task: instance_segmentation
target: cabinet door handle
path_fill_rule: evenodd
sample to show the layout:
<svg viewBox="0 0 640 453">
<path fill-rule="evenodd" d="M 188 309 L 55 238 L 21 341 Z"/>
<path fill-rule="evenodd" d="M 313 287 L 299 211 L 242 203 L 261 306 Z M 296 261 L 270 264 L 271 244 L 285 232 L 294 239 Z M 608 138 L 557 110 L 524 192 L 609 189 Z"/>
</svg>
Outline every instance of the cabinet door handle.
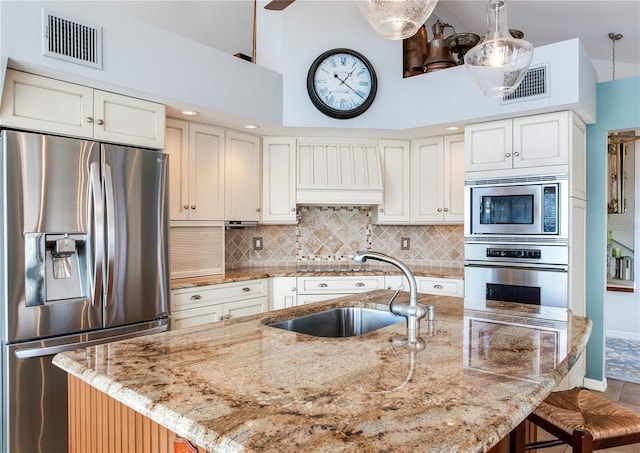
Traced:
<svg viewBox="0 0 640 453">
<path fill-rule="evenodd" d="M 219 319 L 221 321 L 230 319 L 230 315 L 228 314 L 224 316 L 220 316 Z"/>
<path fill-rule="evenodd" d="M 244 287 L 243 289 L 242 287 L 242 292 L 245 293 L 252 291 L 250 290 L 252 289 L 248 287 Z"/>
<path fill-rule="evenodd" d="M 365 284 L 361 282 L 358 282 L 354 285 L 357 287 L 364 287 L 365 285 Z"/>
<path fill-rule="evenodd" d="M 295 212 L 297 210 L 295 208 L 291 208 L 291 212 Z"/>
<path fill-rule="evenodd" d="M 511 154 L 510 153 L 506 153 L 505 155 L 507 158 L 511 157 Z"/>
<path fill-rule="evenodd" d="M 443 286 L 439 284 L 434 284 L 433 287 L 434 289 L 438 289 L 439 290 L 443 289 Z"/>
<path fill-rule="evenodd" d="M 261 209 L 260 208 L 256 208 L 256 212 L 260 212 Z"/>
<path fill-rule="evenodd" d="M 325 283 L 319 283 L 317 286 L 320 288 L 326 288 L 328 285 Z"/>
<path fill-rule="evenodd" d="M 515 157 L 519 156 L 519 152 L 514 152 L 514 154 L 513 152 L 514 156 L 517 156 Z"/>
<path fill-rule="evenodd" d="M 194 210 L 196 209 L 196 205 L 191 205 L 191 209 Z"/>
<path fill-rule="evenodd" d="M 448 208 L 444 208 L 444 212 L 448 212 L 450 210 Z"/>
<path fill-rule="evenodd" d="M 437 211 L 438 212 L 442 212 L 442 208 L 438 208 Z"/>
<path fill-rule="evenodd" d="M 87 123 L 93 123 L 93 118 L 91 117 L 87 117 L 86 120 Z"/>
<path fill-rule="evenodd" d="M 296 287 L 292 287 L 291 290 L 293 292 L 297 291 L 296 290 Z"/>
<path fill-rule="evenodd" d="M 196 295 L 192 295 L 190 299 L 193 300 L 197 300 L 201 299 L 201 296 L 198 294 L 194 294 Z"/>
<path fill-rule="evenodd" d="M 185 209 L 189 209 L 189 205 L 188 204 L 184 204 L 186 205 L 183 205 L 184 210 Z"/>
<path fill-rule="evenodd" d="M 380 213 L 383 213 L 384 211 L 383 207 L 382 209 L 381 207 L 379 210 Z"/>
<path fill-rule="evenodd" d="M 104 123 L 105 122 L 101 119 L 99 119 L 95 122 L 99 125 L 103 125 Z"/>
</svg>

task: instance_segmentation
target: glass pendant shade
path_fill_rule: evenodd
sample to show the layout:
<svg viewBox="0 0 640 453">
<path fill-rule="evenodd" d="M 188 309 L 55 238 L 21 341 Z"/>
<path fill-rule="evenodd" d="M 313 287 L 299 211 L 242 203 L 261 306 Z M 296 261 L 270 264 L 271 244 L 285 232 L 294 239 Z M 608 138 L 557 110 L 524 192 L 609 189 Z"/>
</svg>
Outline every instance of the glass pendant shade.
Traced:
<svg viewBox="0 0 640 453">
<path fill-rule="evenodd" d="M 526 74 L 532 59 L 534 48 L 530 43 L 524 40 L 513 38 L 510 34 L 508 26 L 505 4 L 505 0 L 489 0 L 487 15 L 488 31 L 485 37 L 481 42 L 466 53 L 464 59 L 468 72 L 487 97 L 503 97 L 513 93 Z"/>
<path fill-rule="evenodd" d="M 419 28 L 424 24 L 439 0 L 364 0 L 358 2 L 361 11 L 371 25 L 378 34 L 384 38 L 396 40 L 405 39 L 415 35 Z"/>
</svg>

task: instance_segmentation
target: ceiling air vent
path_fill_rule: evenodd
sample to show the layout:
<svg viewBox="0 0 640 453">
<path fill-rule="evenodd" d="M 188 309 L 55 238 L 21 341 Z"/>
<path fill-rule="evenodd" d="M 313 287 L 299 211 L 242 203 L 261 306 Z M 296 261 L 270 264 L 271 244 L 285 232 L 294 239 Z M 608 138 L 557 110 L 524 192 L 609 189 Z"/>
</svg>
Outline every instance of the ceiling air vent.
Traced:
<svg viewBox="0 0 640 453">
<path fill-rule="evenodd" d="M 43 55 L 95 68 L 102 69 L 102 28 L 73 20 L 43 9 Z"/>
<path fill-rule="evenodd" d="M 537 67 L 530 68 L 527 72 L 524 78 L 513 93 L 502 98 L 501 104 L 507 104 L 525 101 L 547 97 L 550 95 L 548 88 L 548 79 L 547 75 L 548 71 L 548 63 Z"/>
</svg>

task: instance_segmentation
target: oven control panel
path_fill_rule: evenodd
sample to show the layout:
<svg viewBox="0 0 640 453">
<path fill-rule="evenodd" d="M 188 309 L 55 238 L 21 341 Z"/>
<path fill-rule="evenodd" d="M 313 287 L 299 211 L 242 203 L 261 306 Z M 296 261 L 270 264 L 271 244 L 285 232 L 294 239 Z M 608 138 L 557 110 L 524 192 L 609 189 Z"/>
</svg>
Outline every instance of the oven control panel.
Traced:
<svg viewBox="0 0 640 453">
<path fill-rule="evenodd" d="M 516 249 L 494 248 L 486 248 L 486 258 L 513 258 L 536 259 L 541 259 L 541 249 Z"/>
</svg>

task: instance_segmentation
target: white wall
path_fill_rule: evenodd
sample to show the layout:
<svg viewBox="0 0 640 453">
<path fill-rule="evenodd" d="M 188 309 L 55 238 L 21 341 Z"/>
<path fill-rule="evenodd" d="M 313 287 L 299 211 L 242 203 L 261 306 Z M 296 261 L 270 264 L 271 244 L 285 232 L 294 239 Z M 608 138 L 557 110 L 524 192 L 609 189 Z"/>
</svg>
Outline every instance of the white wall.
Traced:
<svg viewBox="0 0 640 453">
<path fill-rule="evenodd" d="M 402 41 L 387 40 L 378 36 L 363 16 L 355 2 L 333 2 L 329 9 L 323 1 L 296 2 L 295 8 L 289 8 L 280 16 L 282 21 L 282 47 L 276 46 L 259 49 L 259 59 L 263 59 L 283 74 L 283 125 L 291 127 L 328 127 L 342 129 L 367 128 L 400 130 L 454 122 L 461 124 L 494 118 L 513 116 L 522 112 L 531 113 L 567 109 L 576 110 L 588 124 L 595 121 L 595 93 L 596 75 L 578 39 L 536 48 L 532 65 L 549 62 L 549 75 L 550 97 L 501 106 L 497 100 L 485 97 L 470 78 L 465 67 L 461 66 L 403 79 L 403 58 Z M 329 118 L 318 111 L 309 101 L 306 85 L 308 70 L 316 57 L 327 50 L 339 47 L 351 48 L 365 55 L 375 68 L 379 83 L 378 93 L 372 107 L 361 116 L 347 121 Z M 269 54 L 272 48 L 278 55 L 272 59 Z"/>
<path fill-rule="evenodd" d="M 360 130 L 396 132 L 396 138 L 411 138 L 424 134 L 418 128 L 455 122 L 461 124 L 493 118 L 574 108 L 588 124 L 595 119 L 595 73 L 577 39 L 535 49 L 534 62 L 550 62 L 550 97 L 502 106 L 495 100 L 484 97 L 470 79 L 464 67 L 457 67 L 406 79 L 402 78 L 402 42 L 386 40 L 377 36 L 354 2 L 335 2 L 305 1 L 274 15 L 266 16 L 266 10 L 260 9 L 258 32 L 269 37 L 258 49 L 258 59 L 268 64 L 271 69 L 255 65 L 126 16 L 111 2 L 27 2 L 1 1 L 0 56 L 8 58 L 12 67 L 120 93 L 180 106 L 221 112 L 221 121 L 227 115 L 245 117 L 249 120 L 295 128 L 328 128 L 356 133 Z M 379 88 L 375 103 L 365 114 L 350 120 L 334 120 L 320 113 L 309 100 L 306 87 L 307 72 L 314 59 L 325 50 L 336 47 L 349 47 L 361 52 L 370 59 L 378 74 Z M 99 70 L 41 56 L 41 11 L 43 7 L 79 20 L 102 26 L 104 35 L 104 67 Z"/>
<path fill-rule="evenodd" d="M 117 5 L 110 2 L 20 1 L 1 1 L 0 6 L 0 56 L 8 59 L 11 67 L 119 93 L 177 105 L 198 106 L 215 109 L 228 115 L 249 116 L 261 122 L 280 123 L 282 115 L 282 78 L 280 74 L 136 20 L 120 13 Z M 41 55 L 41 11 L 43 7 L 76 20 L 103 27 L 103 69 L 99 70 L 47 57 Z"/>
</svg>

